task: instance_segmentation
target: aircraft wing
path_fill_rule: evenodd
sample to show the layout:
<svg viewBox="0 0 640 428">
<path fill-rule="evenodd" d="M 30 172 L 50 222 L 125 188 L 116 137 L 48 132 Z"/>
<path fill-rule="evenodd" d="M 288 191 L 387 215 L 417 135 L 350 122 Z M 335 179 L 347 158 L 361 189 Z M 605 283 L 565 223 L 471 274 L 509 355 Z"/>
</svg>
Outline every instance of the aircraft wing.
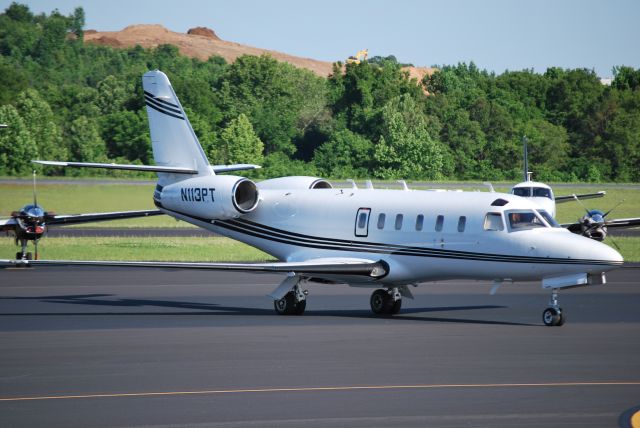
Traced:
<svg viewBox="0 0 640 428">
<path fill-rule="evenodd" d="M 604 225 L 608 228 L 625 228 L 640 227 L 640 218 L 627 218 L 625 219 L 619 219 L 607 220 Z M 575 222 L 573 223 L 565 223 L 560 225 L 565 228 L 574 233 L 580 233 L 582 229 L 581 228 L 581 222 Z"/>
<path fill-rule="evenodd" d="M 625 219 L 619 219 L 607 220 L 605 224 L 606 224 L 607 228 L 621 228 L 640 227 L 640 218 L 627 218 Z"/>
<path fill-rule="evenodd" d="M 0 231 L 5 231 L 14 230 L 16 225 L 16 220 L 12 218 L 8 218 L 10 219 L 0 219 Z"/>
<path fill-rule="evenodd" d="M 323 277 L 346 276 L 355 276 L 368 277 L 372 279 L 378 279 L 384 277 L 388 272 L 387 266 L 383 262 L 364 259 L 348 258 L 339 258 L 335 259 L 318 259 L 299 262 L 240 263 L 177 262 L 124 261 L 88 261 L 66 260 L 0 260 L 0 267 L 27 266 L 103 266 L 149 268 L 176 269 L 223 270 L 261 273 L 287 273 L 292 272 Z"/>
<path fill-rule="evenodd" d="M 46 225 L 64 225 L 90 222 L 114 220 L 130 218 L 154 216 L 164 214 L 159 210 L 141 210 L 139 211 L 122 211 L 118 212 L 96 213 L 77 214 L 69 215 L 54 215 L 46 219 Z"/>
<path fill-rule="evenodd" d="M 559 225 L 573 233 L 581 233 L 582 230 L 580 222 L 575 222 L 573 223 L 565 223 Z"/>
<path fill-rule="evenodd" d="M 600 192 L 576 195 L 558 196 L 555 197 L 555 203 L 562 203 L 566 202 L 573 201 L 577 198 L 581 200 L 584 199 L 590 199 L 603 197 L 606 195 L 606 191 L 598 191 Z"/>
</svg>

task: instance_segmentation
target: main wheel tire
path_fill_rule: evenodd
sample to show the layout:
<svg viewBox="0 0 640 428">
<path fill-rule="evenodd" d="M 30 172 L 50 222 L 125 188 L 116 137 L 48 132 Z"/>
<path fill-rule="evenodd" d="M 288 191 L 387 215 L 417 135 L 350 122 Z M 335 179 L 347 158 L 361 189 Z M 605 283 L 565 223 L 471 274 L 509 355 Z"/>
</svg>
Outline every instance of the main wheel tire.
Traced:
<svg viewBox="0 0 640 428">
<path fill-rule="evenodd" d="M 553 308 L 547 308 L 543 313 L 543 323 L 547 326 L 561 326 L 564 322 L 564 318 L 561 312 Z"/>
<path fill-rule="evenodd" d="M 402 299 L 399 299 L 394 301 L 389 312 L 389 314 L 394 315 L 399 313 L 401 309 L 402 303 Z"/>
<path fill-rule="evenodd" d="M 26 260 L 33 260 L 33 254 L 31 252 L 27 252 L 26 255 Z"/>
<path fill-rule="evenodd" d="M 287 315 L 292 314 L 295 309 L 295 297 L 293 292 L 288 292 L 283 298 L 278 300 L 274 300 L 274 307 L 276 311 L 279 315 Z"/>
<path fill-rule="evenodd" d="M 22 260 L 22 252 L 17 252 L 16 255 L 16 260 Z"/>
<path fill-rule="evenodd" d="M 557 326 L 563 326 L 566 320 L 566 316 L 563 310 L 560 307 L 559 312 L 559 314 L 560 318 L 558 322 Z"/>
<path fill-rule="evenodd" d="M 370 304 L 372 312 L 376 314 L 389 314 L 393 304 L 393 300 L 387 291 L 383 289 L 376 289 L 372 294 L 370 300 Z"/>
</svg>

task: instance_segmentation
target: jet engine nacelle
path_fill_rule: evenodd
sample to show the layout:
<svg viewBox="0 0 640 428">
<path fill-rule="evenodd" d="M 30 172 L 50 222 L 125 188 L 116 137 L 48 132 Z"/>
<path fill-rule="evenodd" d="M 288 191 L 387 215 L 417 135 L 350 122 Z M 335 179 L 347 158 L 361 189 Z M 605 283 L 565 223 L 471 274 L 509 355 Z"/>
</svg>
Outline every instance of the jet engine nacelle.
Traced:
<svg viewBox="0 0 640 428">
<path fill-rule="evenodd" d="M 283 177 L 261 181 L 257 185 L 259 189 L 270 190 L 285 190 L 292 189 L 290 190 L 311 189 L 331 189 L 332 187 L 331 183 L 324 179 L 316 177 L 304 176 L 291 176 L 287 177 Z"/>
<path fill-rule="evenodd" d="M 204 221 L 217 219 L 221 220 L 235 218 L 253 211 L 257 207 L 259 200 L 259 194 L 256 184 L 252 181 L 244 177 L 215 175 L 188 179 L 165 186 L 159 193 L 159 202 L 161 207 L 201 219 Z"/>
</svg>

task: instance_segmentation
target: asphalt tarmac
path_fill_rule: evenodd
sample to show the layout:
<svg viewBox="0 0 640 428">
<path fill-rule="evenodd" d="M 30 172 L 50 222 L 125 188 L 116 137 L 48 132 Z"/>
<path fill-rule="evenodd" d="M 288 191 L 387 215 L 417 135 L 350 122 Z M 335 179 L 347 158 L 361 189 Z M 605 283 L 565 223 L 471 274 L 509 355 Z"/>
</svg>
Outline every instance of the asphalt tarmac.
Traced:
<svg viewBox="0 0 640 428">
<path fill-rule="evenodd" d="M 504 285 L 495 296 L 490 295 L 491 283 L 453 280 L 414 288 L 415 300 L 404 300 L 402 314 L 389 318 L 374 317 L 369 311 L 369 290 L 333 285 L 311 284 L 307 310 L 304 316 L 277 316 L 273 311 L 272 302 L 264 296 L 280 282 L 281 276 L 216 272 L 107 268 L 0 269 L 0 427 L 136 426 L 291 427 L 473 426 L 561 426 L 602 427 L 617 426 L 640 406 L 640 269 L 621 269 L 608 274 L 609 284 L 563 291 L 559 298 L 569 321 L 562 327 L 544 327 L 540 318 L 549 296 L 535 283 Z"/>
</svg>

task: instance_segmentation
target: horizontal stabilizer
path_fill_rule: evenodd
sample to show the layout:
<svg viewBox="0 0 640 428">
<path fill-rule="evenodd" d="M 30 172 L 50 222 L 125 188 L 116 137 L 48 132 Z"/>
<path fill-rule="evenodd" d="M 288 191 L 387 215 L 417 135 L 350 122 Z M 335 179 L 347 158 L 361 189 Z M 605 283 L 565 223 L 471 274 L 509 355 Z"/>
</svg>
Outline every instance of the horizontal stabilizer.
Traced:
<svg viewBox="0 0 640 428">
<path fill-rule="evenodd" d="M 140 210 L 138 211 L 124 211 L 116 212 L 94 213 L 67 215 L 55 215 L 46 219 L 46 225 L 59 225 L 74 224 L 122 219 L 155 216 L 165 214 L 159 210 Z"/>
<path fill-rule="evenodd" d="M 215 165 L 211 166 L 211 167 L 215 173 L 219 173 L 236 171 L 256 169 L 260 169 L 262 166 L 251 164 L 233 164 L 231 165 Z"/>
<path fill-rule="evenodd" d="M 572 201 L 576 200 L 576 198 L 581 199 L 590 199 L 603 197 L 606 195 L 606 191 L 598 191 L 600 192 L 585 194 L 573 195 L 563 196 L 559 196 L 555 197 L 555 201 L 556 203 L 560 203 Z"/>
<path fill-rule="evenodd" d="M 110 169 L 155 172 L 159 172 L 181 174 L 198 174 L 197 170 L 190 168 L 179 167 L 161 166 L 136 165 L 126 164 L 102 163 L 63 162 L 61 161 L 50 161 L 32 160 L 33 163 L 52 166 L 77 167 Z"/>
</svg>

